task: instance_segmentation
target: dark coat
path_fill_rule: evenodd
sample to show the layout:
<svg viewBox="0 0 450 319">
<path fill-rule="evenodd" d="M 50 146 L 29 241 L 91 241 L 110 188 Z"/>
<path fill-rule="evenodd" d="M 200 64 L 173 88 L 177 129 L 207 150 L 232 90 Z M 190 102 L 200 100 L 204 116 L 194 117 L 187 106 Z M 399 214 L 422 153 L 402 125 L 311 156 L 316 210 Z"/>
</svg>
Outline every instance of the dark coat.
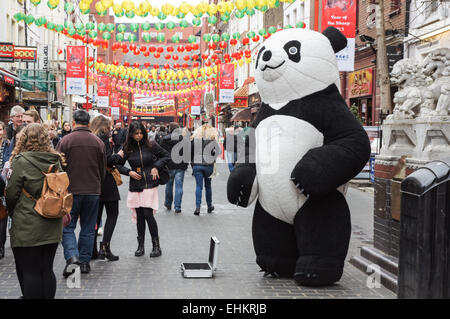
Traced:
<svg viewBox="0 0 450 319">
<path fill-rule="evenodd" d="M 114 129 L 112 133 L 112 136 L 114 144 L 114 150 L 117 151 L 120 149 L 120 148 L 124 143 L 126 139 L 127 133 L 127 129 L 121 128 L 119 129 Z"/>
<path fill-rule="evenodd" d="M 118 187 L 111 173 L 107 169 L 105 177 L 102 182 L 100 200 L 104 202 L 112 201 L 116 201 L 120 200 L 120 196 L 119 192 Z M 113 152 L 109 138 L 106 134 L 102 134 L 98 136 L 103 142 L 105 146 L 105 150 L 107 162 L 107 168 L 114 169 L 118 162 L 118 158 L 112 156 Z"/>
<path fill-rule="evenodd" d="M 123 160 L 117 153 L 113 155 L 118 161 L 119 165 L 118 168 L 121 173 L 129 176 L 129 172 L 133 171 L 138 173 L 142 176 L 141 180 L 137 180 L 130 178 L 129 191 L 134 192 L 140 192 L 146 189 L 153 188 L 158 186 L 158 181 L 152 179 L 152 175 L 150 173 L 153 168 L 157 168 L 159 172 L 166 166 L 167 166 L 170 160 L 170 154 L 155 142 L 150 142 L 151 148 L 141 141 L 141 142 L 133 144 L 129 153 L 125 152 Z M 121 166 L 126 163 L 127 160 L 131 168 L 131 169 Z"/>
<path fill-rule="evenodd" d="M 59 162 L 60 158 L 57 154 L 45 152 L 24 152 L 15 156 L 11 164 L 11 168 L 12 172 L 6 188 L 6 203 L 8 210 L 8 214 L 12 217 L 11 236 L 11 247 L 31 247 L 55 243 L 59 243 L 62 239 L 62 233 L 63 229 L 62 218 L 45 218 L 38 214 L 34 209 L 35 202 L 25 196 L 22 190 L 24 188 L 35 198 L 39 198 L 41 195 L 44 177 L 42 171 L 47 172 L 50 165 L 55 163 L 60 171 L 61 169 Z M 32 164 L 23 157 L 25 156 L 34 164 Z M 37 165 L 41 170 L 34 166 Z"/>
<path fill-rule="evenodd" d="M 171 156 L 171 159 L 168 165 L 167 165 L 169 169 L 177 169 L 186 170 L 188 166 L 189 158 L 185 159 L 183 155 L 184 155 L 183 150 L 189 150 L 190 144 L 189 140 L 187 138 L 183 138 L 183 136 L 179 134 L 174 135 L 172 132 L 171 134 L 164 136 L 161 141 L 160 146 L 166 150 Z M 180 150 L 176 156 L 180 158 L 174 158 L 177 163 L 174 162 L 172 158 L 172 148 L 179 143 L 180 143 Z M 181 163 L 180 161 L 181 158 Z"/>
<path fill-rule="evenodd" d="M 57 145 L 61 139 L 61 138 L 57 136 L 55 137 L 51 140 L 51 141 L 54 148 L 56 148 Z"/>
<path fill-rule="evenodd" d="M 101 139 L 95 135 L 86 127 L 76 127 L 72 133 L 66 135 L 58 144 L 56 150 L 64 154 L 66 159 L 67 165 L 65 169 L 69 176 L 70 182 L 69 191 L 75 195 L 101 195 L 101 185 L 106 172 L 106 163 L 105 146 Z"/>
<path fill-rule="evenodd" d="M 191 161 L 192 165 L 214 165 L 216 159 L 221 153 L 221 149 L 217 141 L 213 139 L 214 140 L 198 139 L 193 139 L 191 142 Z"/>
</svg>

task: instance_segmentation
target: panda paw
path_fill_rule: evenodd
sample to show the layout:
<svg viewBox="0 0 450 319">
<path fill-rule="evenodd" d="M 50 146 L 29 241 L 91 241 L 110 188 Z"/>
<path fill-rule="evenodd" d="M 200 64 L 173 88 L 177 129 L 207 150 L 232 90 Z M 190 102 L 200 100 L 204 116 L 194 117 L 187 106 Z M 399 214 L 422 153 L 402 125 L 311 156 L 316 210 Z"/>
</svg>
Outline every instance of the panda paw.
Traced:
<svg viewBox="0 0 450 319">
<path fill-rule="evenodd" d="M 301 185 L 301 183 L 297 181 L 295 177 L 291 177 L 290 179 L 295 185 L 298 190 L 299 190 L 300 194 L 302 194 L 308 198 L 310 194 L 306 191 L 305 192 L 305 188 Z"/>
</svg>

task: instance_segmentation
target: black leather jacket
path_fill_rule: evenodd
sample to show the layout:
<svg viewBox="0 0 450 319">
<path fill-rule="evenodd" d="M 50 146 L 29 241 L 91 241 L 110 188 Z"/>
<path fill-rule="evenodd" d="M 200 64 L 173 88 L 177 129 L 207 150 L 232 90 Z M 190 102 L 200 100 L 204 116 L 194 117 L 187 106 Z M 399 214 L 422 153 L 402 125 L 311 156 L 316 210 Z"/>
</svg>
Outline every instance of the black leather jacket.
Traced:
<svg viewBox="0 0 450 319">
<path fill-rule="evenodd" d="M 137 143 L 132 147 L 132 151 L 128 153 L 125 152 L 123 160 L 118 154 L 112 155 L 119 157 L 119 164 L 124 165 L 127 160 L 131 168 L 131 169 L 121 166 L 117 167 L 122 174 L 129 176 L 129 171 L 134 171 L 140 174 L 143 178 L 136 180 L 130 177 L 129 191 L 136 192 L 140 192 L 146 189 L 153 188 L 158 186 L 158 181 L 152 179 L 151 171 L 153 168 L 157 168 L 159 172 L 170 162 L 170 154 L 156 143 L 151 141 L 152 146 L 150 150 L 147 145 L 141 141 L 142 142 Z"/>
</svg>

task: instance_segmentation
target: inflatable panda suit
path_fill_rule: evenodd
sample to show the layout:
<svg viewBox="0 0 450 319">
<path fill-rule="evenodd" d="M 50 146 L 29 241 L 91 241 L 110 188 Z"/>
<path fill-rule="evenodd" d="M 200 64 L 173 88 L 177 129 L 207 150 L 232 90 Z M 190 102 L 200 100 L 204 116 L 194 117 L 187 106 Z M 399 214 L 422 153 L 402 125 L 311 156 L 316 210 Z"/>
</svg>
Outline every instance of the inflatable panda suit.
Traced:
<svg viewBox="0 0 450 319">
<path fill-rule="evenodd" d="M 362 170 L 370 156 L 370 143 L 367 135 L 360 123 L 349 110 L 339 91 L 339 74 L 335 53 L 346 47 L 347 40 L 337 28 L 329 27 L 322 33 L 304 29 L 289 29 L 278 32 L 265 41 L 258 54 L 255 75 L 256 82 L 262 102 L 260 109 L 247 136 L 245 158 L 239 160 L 229 177 L 227 187 L 228 201 L 246 208 L 257 198 L 252 225 L 253 240 L 257 263 L 266 274 L 282 277 L 294 277 L 298 284 L 308 286 L 321 286 L 330 285 L 340 280 L 348 249 L 351 232 L 350 212 L 343 193 L 344 185 Z"/>
</svg>

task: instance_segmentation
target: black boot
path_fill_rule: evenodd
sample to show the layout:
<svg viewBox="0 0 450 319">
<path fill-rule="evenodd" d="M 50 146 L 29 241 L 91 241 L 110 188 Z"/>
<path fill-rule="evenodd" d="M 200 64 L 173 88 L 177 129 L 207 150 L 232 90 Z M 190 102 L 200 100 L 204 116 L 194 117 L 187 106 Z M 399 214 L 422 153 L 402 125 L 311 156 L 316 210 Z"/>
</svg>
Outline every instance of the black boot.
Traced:
<svg viewBox="0 0 450 319">
<path fill-rule="evenodd" d="M 110 243 L 108 242 L 101 242 L 100 245 L 100 249 L 98 258 L 102 260 L 103 260 L 106 258 L 110 261 L 115 261 L 119 260 L 119 257 L 114 255 L 111 251 L 110 248 Z"/>
<path fill-rule="evenodd" d="M 144 243 L 145 238 L 143 237 L 137 237 L 138 243 L 138 247 L 135 253 L 135 256 L 138 257 L 139 257 L 145 254 Z"/>
<path fill-rule="evenodd" d="M 95 260 L 99 258 L 99 253 L 97 247 L 97 242 L 95 238 L 93 250 L 91 258 L 91 260 Z"/>
<path fill-rule="evenodd" d="M 5 249 L 4 245 L 0 245 L 0 259 L 4 258 Z"/>
<path fill-rule="evenodd" d="M 161 256 L 162 252 L 159 243 L 159 238 L 157 237 L 153 238 L 152 237 L 152 241 L 153 247 L 151 254 L 150 252 L 150 257 L 156 257 Z"/>
</svg>

